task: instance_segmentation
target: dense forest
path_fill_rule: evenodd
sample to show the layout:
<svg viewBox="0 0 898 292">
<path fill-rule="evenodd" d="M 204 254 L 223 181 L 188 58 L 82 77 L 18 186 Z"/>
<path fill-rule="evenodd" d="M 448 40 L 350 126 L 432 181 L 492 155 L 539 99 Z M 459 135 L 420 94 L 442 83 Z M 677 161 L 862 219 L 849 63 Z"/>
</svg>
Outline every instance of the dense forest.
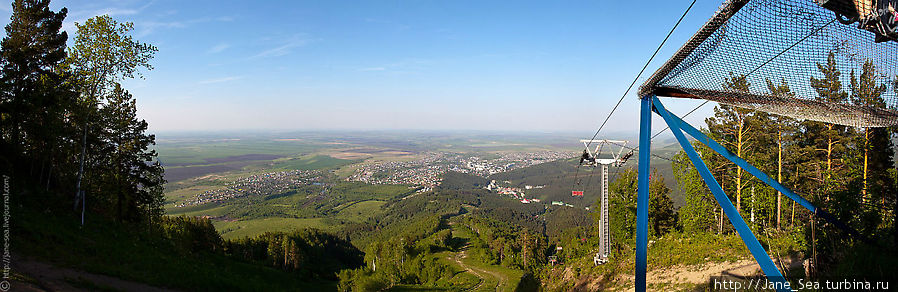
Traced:
<svg viewBox="0 0 898 292">
<path fill-rule="evenodd" d="M 150 147 L 155 144 L 155 136 L 146 133 L 147 123 L 137 117 L 135 98 L 120 85 L 123 80 L 140 76 L 141 69 L 152 69 L 150 62 L 157 50 L 154 46 L 136 41 L 129 35 L 133 28 L 130 23 L 120 23 L 107 16 L 98 16 L 76 24 L 77 32 L 71 47 L 67 47 L 68 35 L 60 29 L 68 11 L 64 8 L 57 12 L 49 10 L 49 1 L 14 1 L 13 12 L 0 48 L 2 67 L 0 71 L 0 144 L 4 158 L 0 167 L 22 186 L 36 186 L 60 194 L 55 200 L 71 202 L 75 210 L 89 209 L 88 213 L 114 217 L 119 221 L 146 222 L 158 219 L 162 214 L 162 168 L 156 159 L 157 155 Z"/>
<path fill-rule="evenodd" d="M 737 208 L 749 224 L 759 232 L 769 232 L 783 236 L 798 235 L 805 238 L 804 253 L 810 261 L 810 272 L 830 276 L 845 276 L 839 268 L 853 248 L 864 241 L 875 242 L 884 247 L 894 247 L 897 234 L 895 228 L 896 176 L 894 144 L 895 128 L 858 128 L 813 121 L 801 121 L 720 104 L 706 121 L 705 132 L 732 152 L 746 160 L 860 233 L 860 236 L 852 236 L 832 223 L 817 216 L 699 143 L 694 144 Z M 821 101 L 879 107 L 886 107 L 882 94 L 889 88 L 890 79 L 879 75 L 870 60 L 849 72 L 839 72 L 834 53 L 830 53 L 826 63 L 817 64 L 819 78 L 811 78 L 810 83 Z M 680 211 L 681 227 L 688 232 L 730 232 L 719 208 L 686 156 L 682 152 L 675 157 L 674 167 L 678 185 L 686 191 L 687 204 Z M 728 90 L 747 92 L 751 86 L 745 77 L 731 74 L 723 86 Z M 793 95 L 786 80 L 766 80 L 765 86 L 771 95 Z M 843 85 L 845 73 L 849 84 Z"/>
<path fill-rule="evenodd" d="M 300 230 L 284 233 L 267 233 L 254 238 L 224 241 L 208 219 L 163 216 L 163 168 L 154 149 L 155 136 L 147 132 L 147 121 L 137 118 L 137 100 L 121 85 L 125 80 L 142 77 L 142 72 L 153 69 L 151 62 L 157 50 L 155 46 L 133 39 L 133 23 L 119 22 L 107 15 L 96 16 L 75 24 L 77 33 L 72 40 L 62 29 L 68 10 L 52 11 L 48 0 L 17 0 L 12 3 L 12 15 L 0 48 L 0 172 L 6 177 L 16 220 L 12 235 L 14 252 L 88 270 L 159 285 L 192 290 L 246 290 L 297 289 L 297 283 L 336 280 L 337 271 L 362 265 L 363 253 L 344 238 L 314 230 Z"/>
</svg>

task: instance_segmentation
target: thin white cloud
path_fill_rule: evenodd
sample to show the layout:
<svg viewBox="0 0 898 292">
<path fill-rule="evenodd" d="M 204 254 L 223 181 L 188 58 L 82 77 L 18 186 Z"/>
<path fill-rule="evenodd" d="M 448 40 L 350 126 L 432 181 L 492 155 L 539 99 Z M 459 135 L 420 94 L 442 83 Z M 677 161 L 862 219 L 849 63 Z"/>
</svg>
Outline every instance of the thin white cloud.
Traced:
<svg viewBox="0 0 898 292">
<path fill-rule="evenodd" d="M 387 69 L 384 67 L 368 67 L 366 68 L 361 68 L 357 70 L 359 71 L 384 71 Z"/>
<path fill-rule="evenodd" d="M 132 15 L 137 14 L 140 10 L 136 9 L 114 8 L 107 8 L 99 10 L 98 10 L 93 13 L 95 15 L 107 15 L 112 17 L 119 16 Z"/>
<path fill-rule="evenodd" d="M 226 43 L 221 43 L 210 48 L 207 52 L 211 54 L 214 54 L 219 53 L 231 47 L 229 46 L 232 46 Z"/>
<path fill-rule="evenodd" d="M 74 20 L 65 22 L 63 24 L 62 30 L 66 31 L 71 37 L 78 31 L 74 23 L 83 24 L 88 19 L 96 16 L 107 15 L 114 18 L 119 18 L 123 16 L 127 16 L 138 15 L 147 8 L 155 3 L 155 0 L 146 2 L 144 5 L 134 8 L 126 7 L 108 7 L 91 10 L 70 11 L 68 18 Z"/>
<path fill-rule="evenodd" d="M 291 38 L 285 43 L 283 43 L 278 46 L 261 52 L 251 57 L 252 59 L 257 58 L 277 57 L 286 55 L 291 53 L 294 48 L 300 47 L 304 46 L 310 42 L 310 40 L 304 36 L 300 35 Z"/>
<path fill-rule="evenodd" d="M 225 77 L 221 78 L 211 79 L 200 81 L 199 80 L 198 84 L 210 84 L 223 83 L 242 79 L 244 77 L 240 76 L 228 76 L 230 77 Z"/>
</svg>

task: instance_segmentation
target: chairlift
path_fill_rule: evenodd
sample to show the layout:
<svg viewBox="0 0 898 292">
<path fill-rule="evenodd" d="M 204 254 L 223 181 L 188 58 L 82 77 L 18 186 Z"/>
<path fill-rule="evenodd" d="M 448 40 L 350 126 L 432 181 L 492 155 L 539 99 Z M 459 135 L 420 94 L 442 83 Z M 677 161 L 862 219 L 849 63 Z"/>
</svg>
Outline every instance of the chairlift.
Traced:
<svg viewBox="0 0 898 292">
<path fill-rule="evenodd" d="M 875 34 L 874 42 L 878 43 L 890 41 L 898 41 L 898 1 L 894 0 L 814 0 L 817 4 L 835 13 L 836 20 L 843 24 L 848 25 L 852 24 L 856 22 L 859 29 L 867 30 Z"/>
</svg>

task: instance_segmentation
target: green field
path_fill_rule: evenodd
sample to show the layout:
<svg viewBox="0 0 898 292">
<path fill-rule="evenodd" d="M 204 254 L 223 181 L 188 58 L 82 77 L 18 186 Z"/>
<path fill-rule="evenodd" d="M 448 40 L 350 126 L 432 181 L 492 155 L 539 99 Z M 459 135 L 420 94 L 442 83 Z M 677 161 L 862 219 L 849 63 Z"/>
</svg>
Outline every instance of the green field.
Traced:
<svg viewBox="0 0 898 292">
<path fill-rule="evenodd" d="M 355 222 L 361 222 L 382 213 L 381 207 L 386 202 L 375 200 L 367 200 L 358 202 L 349 203 L 334 215 L 325 217 L 313 218 L 293 218 L 273 217 L 243 220 L 220 220 L 214 221 L 214 225 L 224 239 L 233 239 L 245 237 L 252 237 L 266 232 L 285 231 L 307 228 L 313 228 L 328 231 L 337 231 L 345 224 Z M 203 213 L 213 216 L 219 216 L 226 211 L 226 207 L 216 207 L 199 211 L 188 212 L 182 214 L 190 216 L 198 216 Z"/>
<path fill-rule="evenodd" d="M 189 165 L 208 164 L 210 159 L 233 157 L 250 154 L 258 154 L 284 156 L 289 156 L 312 152 L 329 146 L 320 142 L 301 140 L 280 139 L 272 137 L 243 137 L 233 138 L 226 136 L 221 137 L 199 138 L 183 138 L 159 139 L 155 148 L 160 153 L 160 160 L 167 165 Z"/>
<path fill-rule="evenodd" d="M 281 168 L 289 170 L 305 170 L 328 169 L 339 167 L 357 162 L 358 161 L 353 160 L 334 158 L 330 156 L 322 155 L 309 155 L 296 158 L 291 158 L 275 162 L 273 166 L 275 168 Z"/>
<path fill-rule="evenodd" d="M 342 208 L 336 217 L 346 220 L 360 222 L 381 214 L 382 212 L 381 207 L 387 202 L 376 200 L 369 200 L 352 203 L 351 205 Z"/>
<path fill-rule="evenodd" d="M 224 239 L 233 239 L 245 237 L 252 237 L 266 232 L 283 231 L 288 232 L 294 230 L 306 228 L 314 228 L 332 232 L 336 226 L 325 222 L 329 219 L 321 218 L 265 218 L 263 219 L 257 219 L 233 221 L 215 221 L 214 226 L 221 234 Z"/>
</svg>

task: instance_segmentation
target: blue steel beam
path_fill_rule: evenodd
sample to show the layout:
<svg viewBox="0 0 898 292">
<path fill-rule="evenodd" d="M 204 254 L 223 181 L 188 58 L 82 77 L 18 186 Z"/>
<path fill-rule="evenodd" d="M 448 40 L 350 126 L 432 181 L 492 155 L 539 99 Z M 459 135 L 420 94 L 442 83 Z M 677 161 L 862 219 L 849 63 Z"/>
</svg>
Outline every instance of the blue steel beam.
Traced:
<svg viewBox="0 0 898 292">
<path fill-rule="evenodd" d="M 651 135 L 652 101 L 655 96 L 646 96 L 641 98 L 640 134 L 639 135 L 639 148 L 644 150 L 639 152 L 638 167 L 637 202 L 636 262 L 635 265 L 635 290 L 638 292 L 644 292 L 646 288 L 647 250 L 647 229 L 649 201 L 649 187 Z"/>
<path fill-rule="evenodd" d="M 708 187 L 749 250 L 760 266 L 762 270 L 771 282 L 772 286 L 778 291 L 791 291 L 790 285 L 782 275 L 739 213 L 712 174 L 705 163 L 701 159 L 681 130 L 680 123 L 672 117 L 673 115 L 667 111 L 656 97 L 652 97 L 655 110 L 664 119 L 701 176 Z"/>
<path fill-rule="evenodd" d="M 766 184 L 774 188 L 810 211 L 822 217 L 840 228 L 866 242 L 871 242 L 871 241 L 824 210 L 815 206 L 807 200 L 800 196 L 748 162 L 736 155 L 691 125 L 676 116 L 671 114 L 670 116 L 673 123 L 674 123 L 686 133 L 707 146 L 711 149 L 748 172 Z"/>
</svg>

